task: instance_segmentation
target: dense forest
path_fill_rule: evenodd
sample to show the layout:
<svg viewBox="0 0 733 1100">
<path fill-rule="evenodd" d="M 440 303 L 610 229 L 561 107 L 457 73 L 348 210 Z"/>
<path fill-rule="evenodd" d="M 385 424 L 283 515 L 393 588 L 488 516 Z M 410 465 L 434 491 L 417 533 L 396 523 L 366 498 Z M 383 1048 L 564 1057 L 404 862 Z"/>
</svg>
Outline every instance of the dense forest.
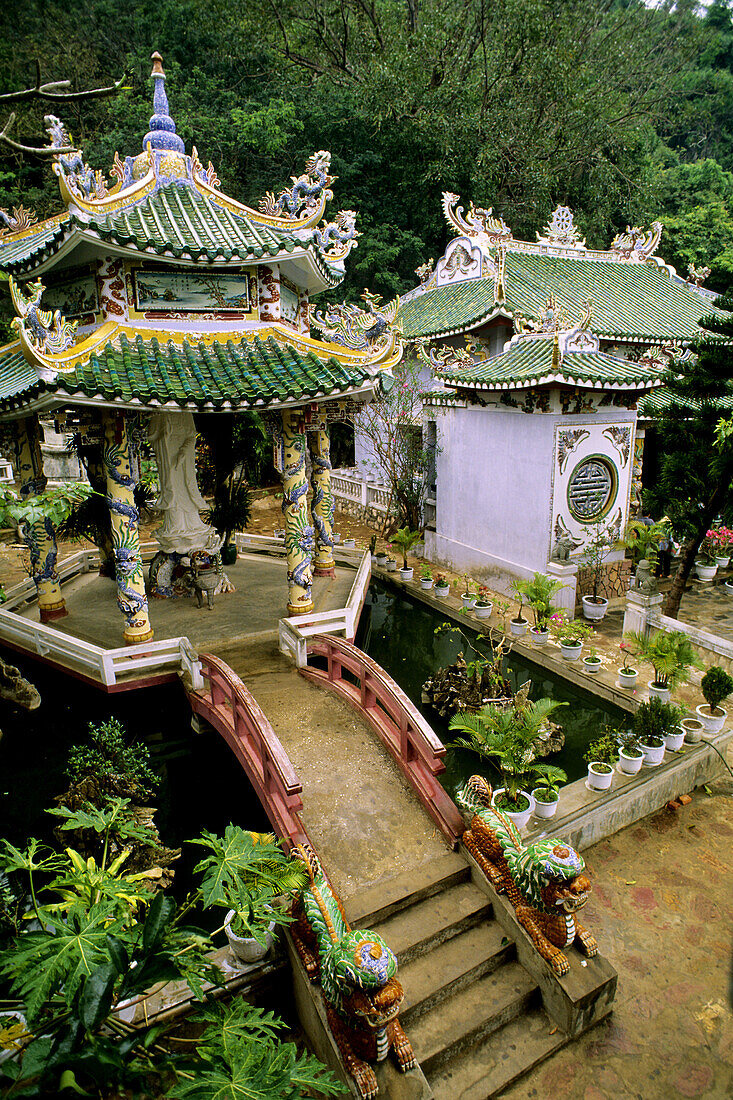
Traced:
<svg viewBox="0 0 733 1100">
<path fill-rule="evenodd" d="M 0 13 L 0 93 L 32 85 L 38 60 L 45 80 L 69 79 L 77 90 L 111 82 L 126 74 L 118 95 L 54 107 L 31 100 L 18 106 L 12 137 L 35 146 L 44 140 L 43 113 L 59 110 L 90 163 L 109 172 L 116 149 L 123 155 L 137 151 L 151 112 L 150 53 L 163 53 L 171 111 L 189 152 L 194 142 L 204 163 L 211 159 L 227 192 L 250 204 L 300 171 L 312 150 L 331 149 L 336 176 L 334 208 L 355 208 L 362 236 L 338 295 L 356 296 L 365 285 L 387 296 L 415 285 L 414 268 L 446 246 L 439 193 L 448 189 L 500 213 L 517 235 L 533 239 L 558 201 L 570 205 L 590 247 L 606 247 L 615 231 L 659 217 L 666 227 L 660 252 L 685 275 L 689 261 L 713 269 L 707 285 L 722 291 L 733 285 L 733 28 L 730 3 L 716 0 L 704 7 L 688 0 L 648 6 L 636 0 L 377 0 L 83 0 L 6 0 Z M 44 217 L 60 209 L 56 180 L 46 163 L 0 146 L 0 207 L 23 203 Z"/>
</svg>

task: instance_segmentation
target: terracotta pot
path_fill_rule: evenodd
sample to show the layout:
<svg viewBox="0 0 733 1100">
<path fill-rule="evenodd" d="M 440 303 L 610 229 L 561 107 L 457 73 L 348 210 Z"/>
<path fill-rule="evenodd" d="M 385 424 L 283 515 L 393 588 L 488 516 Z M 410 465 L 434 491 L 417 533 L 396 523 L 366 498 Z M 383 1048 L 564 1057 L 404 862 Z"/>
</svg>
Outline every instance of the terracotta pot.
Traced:
<svg viewBox="0 0 733 1100">
<path fill-rule="evenodd" d="M 621 748 L 619 755 L 619 765 L 620 769 L 624 774 L 631 775 L 637 774 L 641 769 L 644 758 L 643 752 L 640 752 L 638 756 L 628 754 Z"/>
<path fill-rule="evenodd" d="M 588 786 L 595 790 L 609 790 L 613 777 L 613 767 L 608 765 L 604 765 L 599 762 L 592 762 L 588 764 Z M 598 771 L 598 767 L 608 767 L 609 771 Z"/>
<path fill-rule="evenodd" d="M 636 669 L 629 672 L 624 672 L 619 668 L 618 673 L 619 685 L 623 688 L 636 688 L 638 672 Z"/>
<path fill-rule="evenodd" d="M 603 619 L 606 613 L 608 606 L 608 599 L 598 597 L 597 603 L 592 596 L 583 596 L 582 600 L 583 614 L 585 619 L 591 621 L 599 621 Z"/>
<path fill-rule="evenodd" d="M 519 812 L 514 812 L 500 809 L 500 812 L 513 822 L 516 828 L 520 830 L 525 827 L 534 809 L 535 800 L 533 796 L 527 792 L 523 791 L 519 793 L 528 799 L 528 808 Z M 505 788 L 498 788 L 493 792 L 492 799 L 492 806 L 499 809 L 496 805 L 497 801 L 504 792 Z"/>
<path fill-rule="evenodd" d="M 696 713 L 703 726 L 705 734 L 715 734 L 721 731 L 725 723 L 727 716 L 727 709 L 720 707 L 716 708 L 719 714 L 711 714 L 708 704 L 703 704 L 696 707 Z"/>
</svg>

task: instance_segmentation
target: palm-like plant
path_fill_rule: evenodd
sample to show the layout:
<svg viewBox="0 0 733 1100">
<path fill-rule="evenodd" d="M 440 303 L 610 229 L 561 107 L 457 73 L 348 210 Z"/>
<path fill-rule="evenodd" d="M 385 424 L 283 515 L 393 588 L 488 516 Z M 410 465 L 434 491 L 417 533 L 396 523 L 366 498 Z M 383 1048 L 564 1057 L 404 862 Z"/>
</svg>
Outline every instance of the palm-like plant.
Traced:
<svg viewBox="0 0 733 1100">
<path fill-rule="evenodd" d="M 659 630 L 648 637 L 642 632 L 629 632 L 623 637 L 635 647 L 636 654 L 642 659 L 652 664 L 654 671 L 654 686 L 671 690 L 689 681 L 690 668 L 700 669 L 704 667 L 687 635 L 677 631 L 669 632 Z"/>
<path fill-rule="evenodd" d="M 527 784 L 536 785 L 536 779 L 547 778 L 560 783 L 563 778 L 561 770 L 551 765 L 535 762 L 534 744 L 553 711 L 568 704 L 545 698 L 537 701 L 515 701 L 512 707 L 504 709 L 488 704 L 476 713 L 458 713 L 451 720 L 448 727 L 465 735 L 456 739 L 451 746 L 469 749 L 496 763 L 501 773 L 505 793 L 504 798 L 509 810 L 521 809 L 522 791 L 528 789 Z"/>
<path fill-rule="evenodd" d="M 552 579 L 540 572 L 535 572 L 532 579 L 519 583 L 522 592 L 533 611 L 535 619 L 535 627 L 537 631 L 547 631 L 549 619 L 554 610 L 552 606 L 552 598 L 563 586 L 561 581 Z"/>
<path fill-rule="evenodd" d="M 391 541 L 393 547 L 395 547 L 402 553 L 403 559 L 402 569 L 408 569 L 407 558 L 407 553 L 416 542 L 420 539 L 421 535 L 420 531 L 410 531 L 408 527 L 403 527 L 394 534 Z"/>
</svg>

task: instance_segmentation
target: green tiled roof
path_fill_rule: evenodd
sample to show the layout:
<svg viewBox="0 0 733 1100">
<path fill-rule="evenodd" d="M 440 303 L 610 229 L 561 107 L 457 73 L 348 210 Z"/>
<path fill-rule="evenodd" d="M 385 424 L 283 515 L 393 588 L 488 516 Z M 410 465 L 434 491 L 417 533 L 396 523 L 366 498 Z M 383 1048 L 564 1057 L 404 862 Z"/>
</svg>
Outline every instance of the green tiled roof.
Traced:
<svg viewBox="0 0 733 1100">
<path fill-rule="evenodd" d="M 552 368 L 553 338 L 524 338 L 500 355 L 464 368 L 452 368 L 448 371 L 435 371 L 450 385 L 461 386 L 499 388 L 536 384 L 549 376 L 560 375 L 566 381 L 573 384 L 600 385 L 619 384 L 629 386 L 647 386 L 657 378 L 657 374 L 651 371 L 648 365 L 621 359 L 599 352 L 569 352 L 562 357 L 558 368 Z"/>
<path fill-rule="evenodd" d="M 289 345 L 280 345 L 274 338 L 191 344 L 145 340 L 140 335 L 130 340 L 124 333 L 94 352 L 88 362 L 56 377 L 53 382 L 40 383 L 32 367 L 21 368 L 16 344 L 0 350 L 0 396 L 6 401 L 28 395 L 34 389 L 54 392 L 60 395 L 96 397 L 108 403 L 175 403 L 182 406 L 221 406 L 227 402 L 241 407 L 277 405 L 293 401 L 306 401 L 324 395 L 340 394 L 363 386 L 372 376 L 365 367 L 347 367 L 333 357 L 323 361 L 312 352 L 301 354 Z"/>
<path fill-rule="evenodd" d="M 47 222 L 41 223 L 37 230 L 18 239 L 9 238 L 5 239 L 0 238 L 0 267 L 11 271 L 31 257 L 41 254 L 46 250 L 50 254 L 56 250 L 69 231 L 71 223 L 71 215 L 67 215 L 58 221 L 51 219 Z"/>
<path fill-rule="evenodd" d="M 398 314 L 405 339 L 436 336 L 452 331 L 469 329 L 497 310 L 537 317 L 544 310 L 547 297 L 551 292 L 573 320 L 579 319 L 589 298 L 592 302 L 592 328 L 600 337 L 609 338 L 650 340 L 654 342 L 688 340 L 698 332 L 700 318 L 715 312 L 714 307 L 683 282 L 674 280 L 667 269 L 654 263 L 612 262 L 507 251 L 505 269 L 505 306 L 494 305 L 494 278 L 465 282 L 424 292 L 403 303 Z"/>
<path fill-rule="evenodd" d="M 639 402 L 639 416 L 653 418 L 657 416 L 669 407 L 672 401 L 669 391 L 664 388 L 661 388 L 646 396 Z M 722 412 L 730 411 L 733 407 L 733 393 L 717 398 L 714 406 Z M 698 399 L 689 399 L 681 403 L 679 398 L 675 398 L 675 403 L 693 411 L 699 411 L 701 404 Z"/>
</svg>

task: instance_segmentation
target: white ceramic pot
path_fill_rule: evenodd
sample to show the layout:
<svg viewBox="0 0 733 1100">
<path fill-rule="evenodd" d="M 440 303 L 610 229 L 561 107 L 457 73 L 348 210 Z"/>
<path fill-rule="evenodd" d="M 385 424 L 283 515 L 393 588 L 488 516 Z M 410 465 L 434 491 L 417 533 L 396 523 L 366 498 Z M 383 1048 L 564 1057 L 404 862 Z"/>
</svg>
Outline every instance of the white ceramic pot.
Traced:
<svg viewBox="0 0 733 1100">
<path fill-rule="evenodd" d="M 559 802 L 559 798 L 549 802 L 545 802 L 538 797 L 538 791 L 537 789 L 532 792 L 532 796 L 534 800 L 534 806 L 533 813 L 536 818 L 541 819 L 550 819 L 555 815 Z"/>
<path fill-rule="evenodd" d="M 623 688 L 636 688 L 638 672 L 636 669 L 629 672 L 624 672 L 619 668 L 618 673 L 619 685 Z"/>
<path fill-rule="evenodd" d="M 512 821 L 516 828 L 520 830 L 525 827 L 534 809 L 535 803 L 534 797 L 526 791 L 519 792 L 526 797 L 528 801 L 528 807 L 524 810 L 520 812 L 512 812 L 502 809 L 499 811 Z M 498 788 L 493 792 L 492 799 L 492 805 L 496 806 L 497 801 L 504 792 L 504 788 Z"/>
<path fill-rule="evenodd" d="M 715 559 L 716 567 L 720 569 L 728 569 L 730 562 L 730 556 L 716 556 Z"/>
<path fill-rule="evenodd" d="M 599 672 L 602 663 L 599 658 L 593 659 L 589 657 L 585 657 L 582 661 L 582 665 L 585 671 L 586 672 L 592 674 Z"/>
<path fill-rule="evenodd" d="M 259 961 L 264 958 L 274 941 L 275 922 L 270 922 L 265 938 L 266 942 L 265 947 L 255 939 L 237 936 L 231 929 L 231 922 L 236 915 L 234 910 L 229 910 L 225 920 L 224 930 L 228 940 L 230 949 L 233 955 L 242 962 L 251 963 Z"/>
<path fill-rule="evenodd" d="M 720 707 L 716 708 L 720 713 L 713 716 L 707 703 L 696 707 L 696 713 L 703 726 L 705 734 L 715 734 L 721 731 L 725 723 L 727 716 L 727 709 Z"/>
<path fill-rule="evenodd" d="M 399 572 L 402 580 L 405 581 L 409 581 L 413 579 L 413 575 L 414 569 L 412 566 L 407 568 L 400 568 Z"/>
<path fill-rule="evenodd" d="M 685 735 L 684 729 L 678 727 L 678 729 L 664 734 L 665 747 L 667 751 L 675 752 L 679 750 L 683 743 Z"/>
<path fill-rule="evenodd" d="M 432 589 L 434 583 L 433 578 L 427 578 L 421 577 L 420 581 L 420 585 L 423 590 L 428 590 Z"/>
<path fill-rule="evenodd" d="M 619 765 L 620 769 L 624 774 L 631 775 L 637 774 L 641 769 L 645 757 L 641 751 L 637 757 L 626 753 L 622 748 L 619 754 Z"/>
<path fill-rule="evenodd" d="M 397 564 L 396 559 L 387 559 L 385 567 L 388 572 L 395 572 L 397 569 Z"/>
<path fill-rule="evenodd" d="M 640 746 L 644 754 L 644 764 L 648 766 L 656 766 L 664 760 L 665 746 L 664 740 L 660 746 L 653 745 L 647 745 L 642 743 Z"/>
<path fill-rule="evenodd" d="M 717 569 L 717 565 L 705 565 L 696 561 L 695 566 L 699 579 L 703 581 L 712 581 L 716 575 Z"/>
<path fill-rule="evenodd" d="M 658 698 L 661 702 L 666 703 L 670 702 L 671 693 L 670 689 L 656 686 L 653 682 L 648 682 L 648 691 L 650 698 Z"/>
<path fill-rule="evenodd" d="M 445 598 L 449 595 L 450 589 L 449 585 L 440 586 L 436 585 L 434 588 L 435 595 L 441 598 Z"/>
<path fill-rule="evenodd" d="M 468 596 L 462 593 L 461 598 L 463 607 L 467 610 L 471 610 L 475 607 L 476 597 L 474 596 Z"/>
<path fill-rule="evenodd" d="M 476 604 L 473 609 L 475 616 L 480 619 L 487 619 L 491 616 L 493 608 L 493 603 L 488 603 L 484 605 Z"/>
<path fill-rule="evenodd" d="M 529 633 L 533 645 L 540 647 L 545 646 L 549 639 L 549 630 L 540 631 L 535 628 L 531 628 Z"/>
<path fill-rule="evenodd" d="M 512 618 L 509 622 L 510 631 L 513 636 L 520 637 L 524 635 L 527 631 L 530 623 L 524 619 L 517 621 Z"/>
<path fill-rule="evenodd" d="M 733 581 L 728 580 L 724 582 L 724 587 L 729 593 L 733 593 Z"/>
<path fill-rule="evenodd" d="M 562 642 L 560 644 L 561 652 L 563 659 L 569 662 L 575 661 L 579 659 L 582 653 L 583 646 L 582 643 L 572 645 Z"/>
<path fill-rule="evenodd" d="M 346 538 L 343 543 L 344 548 L 355 548 L 355 539 Z"/>
<path fill-rule="evenodd" d="M 373 554 L 371 556 L 371 566 L 373 567 L 377 565 L 378 563 L 377 559 L 377 555 Z"/>
<path fill-rule="evenodd" d="M 387 560 L 387 554 L 380 552 L 375 555 L 376 557 L 377 565 L 381 567 L 385 567 Z"/>
<path fill-rule="evenodd" d="M 703 723 L 700 720 L 692 718 L 681 719 L 680 724 L 684 731 L 684 737 L 685 743 L 694 744 L 701 742 L 704 729 Z"/>
<path fill-rule="evenodd" d="M 341 536 L 339 533 L 333 532 L 332 533 L 333 544 L 339 544 L 341 540 Z"/>
<path fill-rule="evenodd" d="M 607 790 L 610 788 L 613 776 L 613 767 L 609 766 L 609 771 L 598 771 L 598 767 L 606 767 L 606 765 L 602 765 L 597 762 L 592 762 L 588 764 L 588 786 L 595 790 Z"/>
<path fill-rule="evenodd" d="M 592 596 L 582 596 L 582 603 L 584 618 L 590 621 L 599 621 L 603 619 L 606 613 L 608 606 L 608 600 L 599 596 L 597 603 Z"/>
</svg>

